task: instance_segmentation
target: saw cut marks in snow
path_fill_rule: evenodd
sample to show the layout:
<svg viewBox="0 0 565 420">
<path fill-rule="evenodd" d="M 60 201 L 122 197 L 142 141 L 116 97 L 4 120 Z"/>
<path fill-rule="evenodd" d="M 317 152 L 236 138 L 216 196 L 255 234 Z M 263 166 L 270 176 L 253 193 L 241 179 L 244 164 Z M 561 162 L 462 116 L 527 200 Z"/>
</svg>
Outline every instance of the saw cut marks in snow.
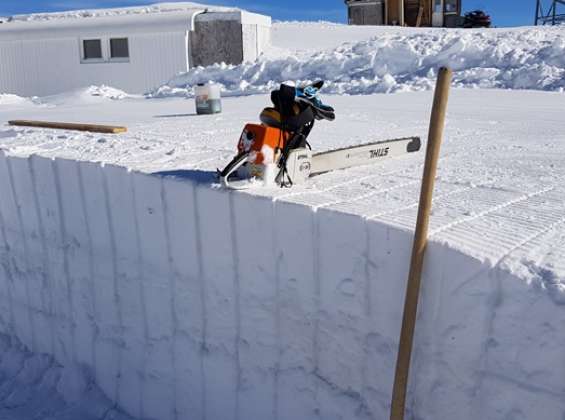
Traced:
<svg viewBox="0 0 565 420">
<path fill-rule="evenodd" d="M 271 97 L 274 107 L 267 107 L 260 114 L 261 124 L 246 124 L 238 143 L 238 153 L 232 160 L 218 175 L 223 186 L 234 189 L 244 189 L 259 185 L 288 187 L 305 182 L 310 176 L 334 170 L 369 164 L 387 158 L 392 158 L 420 150 L 421 142 L 418 137 L 413 137 L 380 141 L 313 154 L 307 139 L 314 126 L 316 120 L 334 121 L 335 113 L 333 108 L 323 103 L 319 97 L 319 91 L 325 82 L 319 81 L 310 85 L 295 87 L 282 84 L 279 89 L 272 92 Z"/>
</svg>

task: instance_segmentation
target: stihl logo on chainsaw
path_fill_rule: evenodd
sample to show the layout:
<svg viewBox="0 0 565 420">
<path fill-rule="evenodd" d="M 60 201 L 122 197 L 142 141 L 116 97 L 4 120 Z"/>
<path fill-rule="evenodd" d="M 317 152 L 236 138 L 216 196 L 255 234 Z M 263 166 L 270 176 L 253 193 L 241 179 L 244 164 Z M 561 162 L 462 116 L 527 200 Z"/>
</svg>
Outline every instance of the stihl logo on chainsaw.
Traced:
<svg viewBox="0 0 565 420">
<path fill-rule="evenodd" d="M 299 167 L 299 171 L 304 172 L 309 172 L 311 168 L 311 165 L 309 161 L 307 162 L 303 162 Z"/>
<path fill-rule="evenodd" d="M 389 147 L 385 147 L 387 148 L 383 148 L 372 150 L 370 150 L 370 158 L 372 159 L 374 158 L 385 157 L 388 155 L 389 151 Z"/>
<path fill-rule="evenodd" d="M 390 147 L 383 147 L 376 149 L 368 149 L 370 150 L 365 149 L 348 153 L 345 156 L 346 159 L 372 159 L 385 157 L 389 155 Z"/>
</svg>

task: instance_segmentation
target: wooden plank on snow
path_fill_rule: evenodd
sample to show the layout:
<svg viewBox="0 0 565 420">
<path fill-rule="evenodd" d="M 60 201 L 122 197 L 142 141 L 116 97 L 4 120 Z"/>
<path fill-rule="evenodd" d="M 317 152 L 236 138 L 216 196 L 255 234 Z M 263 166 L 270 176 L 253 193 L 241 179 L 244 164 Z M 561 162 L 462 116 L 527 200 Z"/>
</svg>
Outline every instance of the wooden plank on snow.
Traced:
<svg viewBox="0 0 565 420">
<path fill-rule="evenodd" d="M 93 132 L 113 134 L 122 133 L 127 131 L 127 127 L 121 126 L 115 126 L 94 124 L 74 123 L 42 121 L 30 120 L 12 120 L 7 123 L 16 126 L 24 126 L 46 128 L 58 129 L 73 130 Z"/>
</svg>

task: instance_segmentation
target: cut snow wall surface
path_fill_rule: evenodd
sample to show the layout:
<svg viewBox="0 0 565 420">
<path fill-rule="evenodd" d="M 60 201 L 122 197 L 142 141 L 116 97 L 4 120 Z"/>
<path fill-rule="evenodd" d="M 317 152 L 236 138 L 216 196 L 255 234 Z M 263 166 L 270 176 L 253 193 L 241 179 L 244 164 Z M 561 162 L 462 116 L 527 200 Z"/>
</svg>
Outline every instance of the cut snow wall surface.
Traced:
<svg viewBox="0 0 565 420">
<path fill-rule="evenodd" d="M 220 190 L 194 182 L 130 172 L 121 167 L 59 159 L 10 157 L 0 153 L 0 333 L 17 337 L 33 353 L 47 353 L 63 365 L 82 364 L 107 397 L 132 416 L 159 419 L 384 419 L 388 414 L 412 234 L 372 220 L 324 209 L 314 212 L 310 207 Z M 565 302 L 495 265 L 484 263 L 433 241 L 428 248 L 408 405 L 413 419 L 562 419 L 565 414 Z"/>
<path fill-rule="evenodd" d="M 21 344 L 16 337 L 0 334 L 0 418 L 7 420 L 28 420 L 33 419 L 52 420 L 56 419 L 105 420 L 132 420 L 117 408 L 115 403 L 109 400 L 92 381 L 91 377 L 81 366 L 73 365 L 60 366 L 50 355 L 31 352 Z"/>
</svg>

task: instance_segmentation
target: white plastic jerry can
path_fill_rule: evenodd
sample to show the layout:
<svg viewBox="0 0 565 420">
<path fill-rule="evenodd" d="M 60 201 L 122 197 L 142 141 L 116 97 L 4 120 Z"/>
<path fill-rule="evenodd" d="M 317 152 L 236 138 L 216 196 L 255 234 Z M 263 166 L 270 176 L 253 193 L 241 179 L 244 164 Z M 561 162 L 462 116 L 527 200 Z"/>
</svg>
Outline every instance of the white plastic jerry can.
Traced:
<svg viewBox="0 0 565 420">
<path fill-rule="evenodd" d="M 197 114 L 212 114 L 221 112 L 221 90 L 219 85 L 211 83 L 200 83 L 195 88 L 195 98 Z"/>
</svg>

